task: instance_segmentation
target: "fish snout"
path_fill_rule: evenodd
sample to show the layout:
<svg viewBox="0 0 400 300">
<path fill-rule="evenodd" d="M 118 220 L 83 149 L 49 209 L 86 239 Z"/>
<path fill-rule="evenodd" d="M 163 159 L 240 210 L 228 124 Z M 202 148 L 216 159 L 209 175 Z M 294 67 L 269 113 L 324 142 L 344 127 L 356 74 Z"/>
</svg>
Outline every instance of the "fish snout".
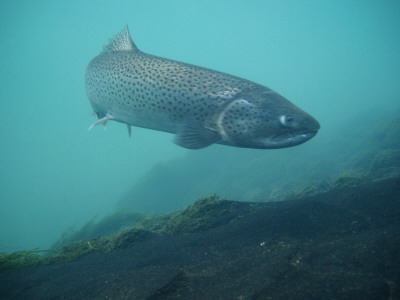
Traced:
<svg viewBox="0 0 400 300">
<path fill-rule="evenodd" d="M 296 116 L 288 114 L 284 115 L 279 116 L 278 121 L 279 119 L 279 125 L 283 128 L 289 131 L 293 131 L 301 133 L 312 133 L 315 135 L 318 131 L 320 129 L 320 125 L 318 121 L 308 114 L 304 116 Z"/>
</svg>

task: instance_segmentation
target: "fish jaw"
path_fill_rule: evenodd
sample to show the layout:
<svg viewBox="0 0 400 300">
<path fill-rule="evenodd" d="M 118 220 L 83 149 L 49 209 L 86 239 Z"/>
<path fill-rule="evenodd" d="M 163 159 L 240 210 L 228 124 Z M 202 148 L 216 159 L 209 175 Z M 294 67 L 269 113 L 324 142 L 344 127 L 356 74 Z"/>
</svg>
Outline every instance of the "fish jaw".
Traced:
<svg viewBox="0 0 400 300">
<path fill-rule="evenodd" d="M 277 137 L 265 138 L 260 140 L 259 142 L 261 146 L 260 147 L 260 148 L 265 149 L 272 149 L 287 148 L 299 145 L 304 143 L 314 137 L 317 133 L 317 131 L 306 133 L 305 133 L 294 135 L 289 134 Z"/>
</svg>

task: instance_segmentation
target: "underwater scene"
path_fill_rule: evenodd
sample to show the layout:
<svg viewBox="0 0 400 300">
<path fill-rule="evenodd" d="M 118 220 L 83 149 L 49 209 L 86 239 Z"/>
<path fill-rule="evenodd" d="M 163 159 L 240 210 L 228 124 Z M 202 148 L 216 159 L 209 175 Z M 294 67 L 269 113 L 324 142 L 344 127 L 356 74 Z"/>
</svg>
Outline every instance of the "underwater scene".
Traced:
<svg viewBox="0 0 400 300">
<path fill-rule="evenodd" d="M 0 170 L 0 299 L 400 299 L 400 3 L 396 1 L 260 1 L 185 1 L 181 0 L 127 1 L 4 1 L 0 2 L 1 43 L 0 52 L 1 157 Z"/>
</svg>

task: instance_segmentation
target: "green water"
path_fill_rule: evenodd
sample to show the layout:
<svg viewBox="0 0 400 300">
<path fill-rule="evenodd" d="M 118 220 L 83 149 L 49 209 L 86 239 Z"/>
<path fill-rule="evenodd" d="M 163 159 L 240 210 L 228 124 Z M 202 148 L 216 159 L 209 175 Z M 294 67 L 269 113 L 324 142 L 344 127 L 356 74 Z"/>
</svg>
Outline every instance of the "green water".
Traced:
<svg viewBox="0 0 400 300">
<path fill-rule="evenodd" d="M 190 184 L 197 180 L 204 182 L 207 172 L 197 172 L 203 165 L 207 151 L 215 151 L 220 157 L 229 152 L 229 163 L 208 165 L 217 169 L 221 177 L 237 170 L 239 162 L 261 151 L 230 148 L 218 146 L 193 154 L 173 144 L 171 135 L 133 127 L 133 137 L 129 139 L 125 125 L 109 122 L 106 131 L 99 127 L 87 133 L 87 129 L 95 120 L 85 92 L 84 75 L 88 62 L 99 53 L 110 38 L 128 24 L 136 45 L 145 52 L 211 68 L 243 77 L 270 87 L 315 117 L 321 124 L 320 134 L 305 144 L 288 150 L 274 150 L 289 156 L 314 149 L 323 141 L 332 140 L 362 126 L 368 131 L 369 122 L 362 117 L 376 113 L 382 118 L 400 109 L 400 5 L 398 1 L 31 1 L 0 1 L 1 46 L 0 51 L 0 141 L 0 252 L 50 246 L 70 225 L 80 226 L 96 215 L 102 216 L 110 213 L 136 182 L 143 182 L 154 167 L 192 155 L 190 167 L 184 177 L 199 174 Z M 186 188 L 178 178 L 175 182 L 168 181 L 168 190 L 161 182 L 151 187 L 156 196 L 168 191 L 171 200 L 175 191 L 182 196 Z M 285 180 L 293 180 L 300 174 L 289 170 Z M 256 175 L 269 165 L 254 164 Z M 208 190 L 198 187 L 198 195 Z M 338 152 L 348 146 L 337 145 Z M 237 177 L 249 177 L 248 172 Z"/>
</svg>

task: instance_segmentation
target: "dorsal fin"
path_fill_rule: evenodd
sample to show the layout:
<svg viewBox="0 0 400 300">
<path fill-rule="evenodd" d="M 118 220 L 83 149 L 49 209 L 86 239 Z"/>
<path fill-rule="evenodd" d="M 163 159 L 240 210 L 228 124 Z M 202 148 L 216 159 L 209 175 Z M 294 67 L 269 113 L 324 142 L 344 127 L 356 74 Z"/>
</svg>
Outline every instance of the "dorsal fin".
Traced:
<svg viewBox="0 0 400 300">
<path fill-rule="evenodd" d="M 139 51 L 132 39 L 129 32 L 128 26 L 126 25 L 122 31 L 114 36 L 113 38 L 109 40 L 109 43 L 105 46 L 104 46 L 102 54 L 103 53 L 111 53 L 121 51 L 132 51 L 134 52 Z"/>
</svg>

